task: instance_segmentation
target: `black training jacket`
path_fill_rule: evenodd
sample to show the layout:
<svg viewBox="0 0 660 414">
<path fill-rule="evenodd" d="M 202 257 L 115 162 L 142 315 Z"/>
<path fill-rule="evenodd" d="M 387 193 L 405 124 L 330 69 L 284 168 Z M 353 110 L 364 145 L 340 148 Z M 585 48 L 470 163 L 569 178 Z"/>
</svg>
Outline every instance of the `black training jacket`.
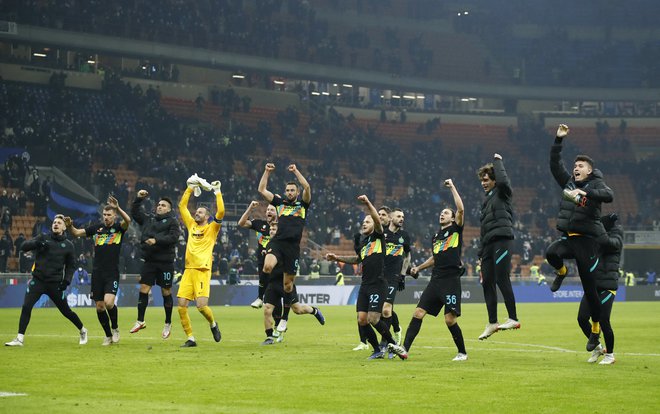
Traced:
<svg viewBox="0 0 660 414">
<path fill-rule="evenodd" d="M 559 211 L 556 228 L 563 233 L 576 233 L 602 240 L 606 232 L 600 220 L 602 202 L 609 203 L 613 201 L 613 191 L 605 184 L 601 171 L 596 169 L 583 181 L 576 182 L 572 174 L 568 172 L 561 158 L 562 140 L 557 138 L 551 149 L 550 162 L 550 169 L 556 181 L 563 190 L 581 189 L 587 193 L 580 204 L 562 198 Z"/>
<path fill-rule="evenodd" d="M 142 206 L 143 199 L 137 197 L 131 207 L 131 216 L 141 227 L 141 246 L 143 258 L 146 262 L 151 262 L 166 263 L 173 262 L 175 258 L 175 246 L 178 241 L 180 233 L 179 223 L 171 212 L 165 215 L 149 214 L 144 213 Z M 153 245 L 149 245 L 144 242 L 149 238 L 154 238 L 157 242 Z"/>
<path fill-rule="evenodd" d="M 503 161 L 499 159 L 494 159 L 493 164 L 495 177 L 491 177 L 496 181 L 495 187 L 487 193 L 482 205 L 480 218 L 481 230 L 481 240 L 479 252 L 480 258 L 484 246 L 498 239 L 513 239 L 513 220 L 512 191 L 511 184 L 504 167 Z"/>
<path fill-rule="evenodd" d="M 601 255 L 600 259 L 602 263 L 599 267 L 599 271 L 595 273 L 596 277 L 596 284 L 598 289 L 611 290 L 617 290 L 618 286 L 620 260 L 623 246 L 623 231 L 621 226 L 615 225 L 607 234 L 607 241 L 601 244 Z"/>
<path fill-rule="evenodd" d="M 42 234 L 30 240 L 24 242 L 20 249 L 23 251 L 36 251 L 35 264 L 32 273 L 33 277 L 43 282 L 50 283 L 60 282 L 66 280 L 68 285 L 71 281 L 75 267 L 75 260 L 74 247 L 72 242 L 66 239 L 64 235 L 51 234 Z"/>
</svg>

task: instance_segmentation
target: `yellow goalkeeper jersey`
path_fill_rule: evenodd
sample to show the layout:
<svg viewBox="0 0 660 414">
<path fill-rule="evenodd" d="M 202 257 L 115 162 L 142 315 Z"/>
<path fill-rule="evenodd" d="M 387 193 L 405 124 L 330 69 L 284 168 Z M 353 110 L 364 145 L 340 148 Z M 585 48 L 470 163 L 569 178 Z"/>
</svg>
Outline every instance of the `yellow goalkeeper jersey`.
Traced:
<svg viewBox="0 0 660 414">
<path fill-rule="evenodd" d="M 216 194 L 216 201 L 217 211 L 213 221 L 207 224 L 198 225 L 188 210 L 188 201 L 193 191 L 190 189 L 186 189 L 179 203 L 179 210 L 181 218 L 188 231 L 188 235 L 185 259 L 185 268 L 204 269 L 212 269 L 213 256 L 212 254 L 215 243 L 220 230 L 225 211 L 223 199 L 221 193 Z"/>
</svg>

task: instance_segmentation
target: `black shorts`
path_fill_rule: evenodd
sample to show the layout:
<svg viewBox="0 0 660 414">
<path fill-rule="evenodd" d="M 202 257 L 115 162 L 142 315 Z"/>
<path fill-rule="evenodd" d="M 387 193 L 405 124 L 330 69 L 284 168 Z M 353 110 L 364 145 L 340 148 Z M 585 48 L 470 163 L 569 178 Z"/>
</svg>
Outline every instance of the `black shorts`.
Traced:
<svg viewBox="0 0 660 414">
<path fill-rule="evenodd" d="M 266 254 L 272 254 L 277 258 L 278 266 L 281 265 L 285 274 L 296 275 L 298 271 L 299 265 L 300 247 L 299 242 L 277 240 L 273 239 L 269 243 L 266 250 Z"/>
<path fill-rule="evenodd" d="M 285 296 L 285 293 L 282 281 L 270 281 L 268 284 L 264 293 L 264 303 L 270 304 L 276 306 L 281 305 L 283 300 Z M 293 297 L 292 302 L 289 304 L 292 305 L 298 302 L 298 298 L 296 286 L 294 284 L 292 293 Z"/>
<path fill-rule="evenodd" d="M 385 302 L 392 304 L 394 304 L 396 296 L 397 295 L 399 282 L 397 277 L 397 281 L 389 279 L 387 281 L 387 290 L 386 295 Z"/>
<path fill-rule="evenodd" d="M 460 276 L 448 278 L 432 278 L 428 285 L 424 290 L 416 307 L 424 309 L 429 314 L 433 316 L 438 316 L 443 306 L 445 307 L 445 314 L 452 312 L 457 316 L 461 316 L 461 287 Z"/>
<path fill-rule="evenodd" d="M 171 288 L 173 283 L 174 265 L 173 263 L 163 263 L 145 262 L 142 269 L 139 283 L 142 284 L 152 286 L 155 284 L 163 288 Z"/>
<path fill-rule="evenodd" d="M 91 298 L 95 301 L 103 301 L 105 294 L 111 294 L 116 295 L 118 291 L 119 277 L 119 273 L 105 273 L 101 271 L 97 271 L 92 274 L 91 287 Z"/>
<path fill-rule="evenodd" d="M 387 289 L 387 285 L 384 280 L 380 280 L 375 283 L 366 284 L 361 285 L 358 294 L 356 305 L 356 312 L 373 312 L 382 313 L 382 310 L 386 295 Z"/>
</svg>

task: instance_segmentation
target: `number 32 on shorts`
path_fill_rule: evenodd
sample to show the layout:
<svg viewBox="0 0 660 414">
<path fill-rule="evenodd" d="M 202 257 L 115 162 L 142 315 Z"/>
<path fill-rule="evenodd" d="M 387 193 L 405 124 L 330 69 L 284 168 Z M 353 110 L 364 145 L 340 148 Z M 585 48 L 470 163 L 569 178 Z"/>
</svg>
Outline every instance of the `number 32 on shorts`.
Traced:
<svg viewBox="0 0 660 414">
<path fill-rule="evenodd" d="M 380 295 L 378 294 L 371 294 L 369 297 L 369 302 L 372 303 L 377 303 L 379 301 Z"/>
</svg>

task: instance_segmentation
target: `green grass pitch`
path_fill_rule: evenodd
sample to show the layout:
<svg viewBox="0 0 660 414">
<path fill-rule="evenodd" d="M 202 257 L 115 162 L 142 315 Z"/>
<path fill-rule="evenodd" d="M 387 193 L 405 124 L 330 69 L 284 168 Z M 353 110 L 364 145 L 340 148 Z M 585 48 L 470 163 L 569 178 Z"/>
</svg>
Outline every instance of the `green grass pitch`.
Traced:
<svg viewBox="0 0 660 414">
<path fill-rule="evenodd" d="M 285 342 L 271 346 L 259 345 L 264 338 L 261 311 L 245 307 L 214 307 L 224 339 L 218 344 L 213 342 L 208 325 L 194 308 L 190 311 L 198 348 L 180 349 L 185 339 L 175 310 L 172 337 L 164 342 L 160 337 L 164 311 L 151 306 L 147 312 L 147 329 L 132 335 L 128 333 L 137 313 L 133 307 L 119 309 L 121 343 L 102 348 L 101 330 L 93 309 L 77 309 L 91 336 L 88 345 L 79 347 L 76 329 L 54 309 L 34 309 L 23 348 L 2 347 L 0 374 L 0 393 L 21 393 L 26 395 L 0 397 L 0 413 L 58 412 L 143 413 L 163 412 L 222 413 L 459 413 L 494 412 L 517 413 L 660 413 L 660 317 L 660 303 L 624 302 L 615 304 L 612 321 L 616 336 L 616 364 L 609 366 L 585 363 L 589 355 L 584 349 L 586 341 L 575 322 L 578 303 L 540 304 L 519 304 L 522 329 L 497 333 L 484 342 L 476 340 L 487 322 L 484 304 L 466 304 L 460 321 L 470 360 L 463 362 L 450 361 L 457 352 L 442 318 L 426 317 L 408 360 L 366 360 L 371 351 L 352 351 L 358 340 L 353 306 L 322 308 L 328 323 L 321 327 L 311 315 L 291 315 Z M 3 343 L 14 338 L 21 309 L 1 309 L 0 330 Z M 413 310 L 413 305 L 395 306 L 405 331 Z M 504 307 L 500 304 L 500 316 L 504 319 Z"/>
</svg>

